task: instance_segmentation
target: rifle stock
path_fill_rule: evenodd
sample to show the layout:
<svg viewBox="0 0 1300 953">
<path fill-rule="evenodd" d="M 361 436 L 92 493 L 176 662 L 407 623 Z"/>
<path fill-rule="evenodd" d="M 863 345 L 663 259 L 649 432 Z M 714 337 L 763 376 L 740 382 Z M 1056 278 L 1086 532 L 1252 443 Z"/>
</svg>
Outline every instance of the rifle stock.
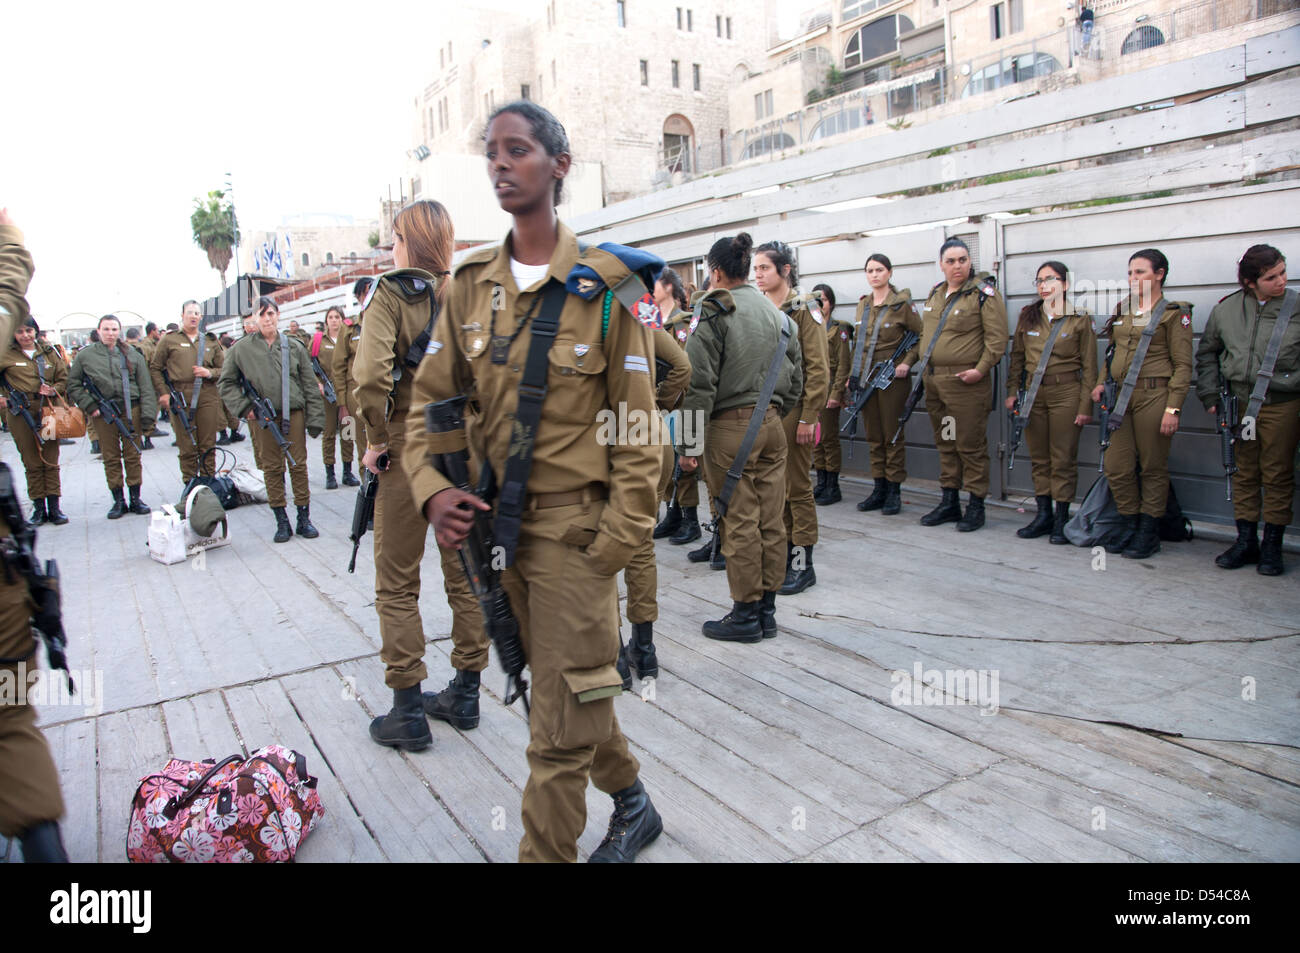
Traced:
<svg viewBox="0 0 1300 953">
<path fill-rule="evenodd" d="M 115 426 L 138 452 L 143 452 L 143 447 L 135 441 L 130 429 L 123 421 L 114 402 L 110 399 L 106 398 L 91 378 L 83 375 L 83 383 L 89 393 L 96 402 L 101 415 L 109 424 Z"/>
<path fill-rule="evenodd" d="M 338 400 L 336 391 L 332 383 L 326 374 L 317 357 L 313 356 L 310 361 L 314 372 L 321 384 L 323 389 L 323 395 L 329 403 L 337 404 Z"/>
</svg>

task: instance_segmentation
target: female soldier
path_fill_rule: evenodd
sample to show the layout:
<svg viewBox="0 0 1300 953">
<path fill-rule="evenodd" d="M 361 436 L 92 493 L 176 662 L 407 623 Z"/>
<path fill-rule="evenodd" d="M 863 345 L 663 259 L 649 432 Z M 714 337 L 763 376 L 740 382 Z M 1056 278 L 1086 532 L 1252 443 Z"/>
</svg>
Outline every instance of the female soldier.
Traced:
<svg viewBox="0 0 1300 953">
<path fill-rule="evenodd" d="M 1142 249 L 1130 257 L 1128 271 L 1131 293 L 1118 305 L 1104 332 L 1115 350 L 1099 373 L 1091 400 L 1101 400 L 1107 376 L 1119 383 L 1115 408 L 1110 411 L 1111 443 L 1104 460 L 1104 471 L 1118 510 L 1128 524 L 1123 538 L 1106 547 L 1109 552 L 1140 560 L 1159 551 L 1158 521 L 1167 509 L 1169 480 L 1167 462 L 1171 440 L 1178 427 L 1182 405 L 1191 384 L 1193 365 L 1191 304 L 1165 300 L 1163 288 L 1169 269 L 1168 259 L 1157 249 Z M 1136 470 L 1141 465 L 1140 485 Z"/>
<path fill-rule="evenodd" d="M 797 294 L 798 275 L 793 252 L 784 242 L 770 242 L 758 247 L 754 259 L 756 286 L 771 302 L 797 323 L 802 357 L 802 398 L 785 417 L 784 428 L 788 449 L 786 464 L 786 497 L 784 515 L 788 544 L 787 573 L 779 594 L 788 595 L 802 592 L 816 583 L 813 561 L 813 547 L 818 538 L 818 526 L 810 473 L 816 421 L 826 404 L 829 388 L 827 343 L 821 311 L 810 309 Z"/>
<path fill-rule="evenodd" d="M 726 510 L 721 540 L 733 608 L 723 619 L 704 623 L 703 634 L 710 639 L 754 643 L 776 635 L 775 595 L 782 582 L 781 542 L 784 534 L 778 522 L 787 478 L 788 442 L 778 414 L 795 415 L 802 386 L 802 363 L 796 329 L 785 324 L 790 320 L 746 283 L 753 240 L 747 233 L 717 240 L 708 253 L 711 291 L 705 296 L 699 324 L 686 345 L 692 368 L 692 384 L 684 402 L 684 414 L 699 413 L 710 420 L 704 442 L 706 479 L 712 497 L 718 497 L 755 413 L 764 415 Z M 784 363 L 767 407 L 758 407 L 761 389 L 783 339 L 783 326 L 788 334 Z M 682 449 L 682 469 L 695 470 L 699 459 Z M 816 339 L 824 344 L 825 338 L 817 331 Z"/>
<path fill-rule="evenodd" d="M 352 474 L 353 442 L 348 429 L 340 430 L 340 408 L 344 405 L 343 383 L 335 372 L 335 351 L 338 346 L 344 318 L 343 309 L 337 306 L 331 306 L 326 313 L 324 333 L 320 335 L 317 353 L 313 355 L 333 386 L 338 400 L 334 402 L 323 401 L 325 410 L 325 425 L 322 437 L 323 460 L 326 468 L 326 489 L 339 488 L 335 473 L 335 436 L 337 432 L 342 458 L 342 485 L 347 486 L 358 486 L 360 481 Z M 324 399 L 324 385 L 318 381 L 318 387 Z"/>
<path fill-rule="evenodd" d="M 825 407 L 820 414 L 821 440 L 814 449 L 813 461 L 819 479 L 813 496 L 816 505 L 829 505 L 839 502 L 842 498 L 838 482 L 841 465 L 841 447 L 839 429 L 840 411 L 843 405 L 852 349 L 851 341 L 852 327 L 846 323 L 833 318 L 836 301 L 833 290 L 827 284 L 817 284 L 812 290 L 824 319 L 828 351 L 829 396 Z"/>
<path fill-rule="evenodd" d="M 323 404 L 306 348 L 297 339 L 278 332 L 279 308 L 270 297 L 259 297 L 255 306 L 259 332 L 242 337 L 225 357 L 218 387 L 226 407 L 249 420 L 259 467 L 263 472 L 269 504 L 278 522 L 273 542 L 287 542 L 293 534 L 286 512 L 287 503 L 284 486 L 286 456 L 268 430 L 257 423 L 253 405 L 240 380 L 240 374 L 269 404 L 276 415 L 271 424 L 285 434 L 294 462 L 289 472 L 297 515 L 296 533 L 309 540 L 320 536 L 310 520 L 310 494 L 306 462 L 306 437 L 319 437 L 324 425 Z M 287 408 L 282 395 L 288 387 Z"/>
<path fill-rule="evenodd" d="M 865 260 L 864 269 L 871 292 L 860 299 L 855 319 L 856 341 L 849 377 L 865 387 L 873 364 L 892 356 L 908 331 L 921 335 L 922 324 L 910 297 L 910 289 L 900 291 L 891 284 L 892 264 L 886 254 L 874 253 Z M 883 515 L 895 515 L 901 511 L 901 486 L 907 477 L 905 441 L 891 442 L 908 395 L 907 378 L 919 355 L 919 343 L 906 353 L 895 367 L 894 380 L 887 388 L 873 392 L 862 409 L 866 430 L 874 487 L 872 494 L 857 504 L 857 510 L 865 512 L 880 509 Z"/>
<path fill-rule="evenodd" d="M 697 511 L 699 499 L 697 474 L 681 472 L 678 476 L 676 497 L 669 499 L 676 460 L 671 445 L 665 443 L 663 464 L 661 470 L 658 498 L 668 502 L 668 510 L 664 519 L 655 527 L 653 539 L 669 537 L 672 544 L 681 545 L 697 540 L 701 535 Z M 655 302 L 664 318 L 664 330 L 683 352 L 689 332 L 690 313 L 685 310 L 688 301 L 680 276 L 671 268 L 665 268 L 654 286 Z"/>
<path fill-rule="evenodd" d="M 0 360 L 0 374 L 8 387 L 21 394 L 26 400 L 28 411 L 39 428 L 42 424 L 41 408 L 67 385 L 68 368 L 52 346 L 37 340 L 39 329 L 35 320 L 29 317 L 14 331 L 13 344 Z M 32 524 L 40 525 L 48 521 L 57 525 L 67 524 L 68 519 L 58 506 L 61 493 L 59 458 L 59 440 L 51 437 L 38 444 L 37 435 L 7 403 L 7 391 L 0 391 L 0 406 L 7 409 L 6 419 L 23 461 L 26 477 L 28 497 L 33 503 Z"/>
<path fill-rule="evenodd" d="M 414 372 L 424 356 L 449 289 L 448 275 L 454 243 L 453 224 L 444 206 L 431 200 L 412 202 L 397 215 L 393 228 L 395 269 L 380 276 L 370 290 L 353 368 L 357 385 L 353 396 L 369 442 L 361 463 L 379 479 L 374 510 L 375 605 L 379 619 L 386 684 L 394 691 L 394 709 L 370 724 L 371 738 L 379 744 L 418 752 L 433 742 L 426 714 L 467 730 L 478 726 L 480 673 L 488 664 L 488 650 L 477 600 L 472 596 L 458 559 L 449 551 L 441 551 L 444 588 L 453 613 L 451 661 L 456 674 L 444 692 L 421 694 L 421 684 L 428 672 L 423 660 L 426 641 L 419 608 L 420 570 L 428 528 L 417 509 L 403 462 Z"/>
<path fill-rule="evenodd" d="M 413 392 L 415 407 L 474 391 L 479 412 L 467 434 L 477 459 L 489 462 L 503 493 L 497 507 L 508 508 L 518 535 L 513 554 L 506 550 L 503 582 L 518 620 L 533 681 L 528 758 L 531 775 L 523 793 L 521 861 L 573 861 L 586 818 L 587 779 L 613 796 L 615 808 L 606 837 L 590 857 L 594 861 L 629 861 L 662 831 L 662 823 L 638 777 L 639 768 L 617 724 L 612 697 L 619 693 L 617 573 L 653 528 L 660 448 L 650 441 L 603 439 L 602 412 L 626 406 L 628 418 L 654 420 L 653 347 L 648 328 L 605 293 L 630 273 L 617 256 L 599 248 L 580 253 L 575 234 L 557 220 L 555 208 L 571 159 L 565 130 L 550 113 L 533 103 L 519 100 L 494 111 L 484 134 L 489 177 L 501 207 L 512 216 L 512 229 L 501 246 L 472 253 L 461 264 Z M 408 424 L 405 462 L 416 503 L 434 527 L 440 547 L 454 548 L 467 537 L 477 510 L 490 510 L 487 503 L 451 485 L 430 463 L 430 452 L 464 448 L 458 434 L 430 436 L 415 415 Z M 513 441 L 518 417 L 540 415 L 537 426 Z M 545 386 L 525 382 L 529 366 L 542 367 Z M 645 300 L 636 309 L 653 326 L 659 321 Z M 571 273 L 573 293 L 561 292 Z"/>
<path fill-rule="evenodd" d="M 1211 312 L 1196 355 L 1198 396 L 1212 416 L 1218 411 L 1220 374 L 1238 398 L 1241 421 L 1253 418 L 1254 438 L 1236 441 L 1237 473 L 1232 476 L 1232 499 L 1238 536 L 1233 546 L 1216 558 L 1216 565 L 1231 570 L 1256 562 L 1258 574 L 1282 574 L 1282 542 L 1286 526 L 1291 522 L 1294 487 L 1294 462 L 1300 432 L 1300 318 L 1296 317 L 1298 292 L 1286 288 L 1286 262 L 1278 248 L 1256 244 L 1246 251 L 1237 268 L 1241 290 L 1223 298 Z M 1262 374 L 1268 353 L 1273 355 L 1272 377 Z M 1259 543 L 1257 534 L 1261 511 L 1265 522 L 1263 544 Z"/>
<path fill-rule="evenodd" d="M 1092 420 L 1091 387 L 1097 376 L 1096 338 L 1089 312 L 1076 310 L 1065 295 L 1069 286 L 1067 266 L 1057 261 L 1047 261 L 1039 267 L 1034 283 L 1039 299 L 1023 308 L 1013 337 L 1006 403 L 1008 411 L 1014 406 L 1018 389 L 1037 390 L 1017 412 L 1028 419 L 1024 431 L 1031 457 L 1037 512 L 1032 522 L 1016 532 L 1019 537 L 1029 539 L 1050 533 L 1050 543 L 1067 544 L 1064 528 L 1076 490 L 1078 468 L 1077 453 L 1081 428 Z"/>
</svg>

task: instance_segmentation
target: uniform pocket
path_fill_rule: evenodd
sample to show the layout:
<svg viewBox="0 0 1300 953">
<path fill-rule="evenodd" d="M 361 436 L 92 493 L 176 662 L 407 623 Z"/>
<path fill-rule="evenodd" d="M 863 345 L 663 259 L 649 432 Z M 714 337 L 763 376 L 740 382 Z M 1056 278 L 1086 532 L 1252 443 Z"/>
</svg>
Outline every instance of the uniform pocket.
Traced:
<svg viewBox="0 0 1300 953">
<path fill-rule="evenodd" d="M 622 693 L 622 680 L 613 663 L 593 668 L 568 670 L 561 673 L 565 687 L 558 728 L 556 742 L 561 748 L 580 748 L 598 744 L 608 739 L 612 733 L 614 712 L 612 699 Z"/>
<path fill-rule="evenodd" d="M 546 405 L 548 416 L 553 413 L 559 418 L 572 423 L 594 424 L 596 412 L 604 405 L 604 392 L 603 375 L 606 369 L 606 358 L 600 344 L 561 339 L 556 341 L 549 352 L 550 369 Z"/>
</svg>

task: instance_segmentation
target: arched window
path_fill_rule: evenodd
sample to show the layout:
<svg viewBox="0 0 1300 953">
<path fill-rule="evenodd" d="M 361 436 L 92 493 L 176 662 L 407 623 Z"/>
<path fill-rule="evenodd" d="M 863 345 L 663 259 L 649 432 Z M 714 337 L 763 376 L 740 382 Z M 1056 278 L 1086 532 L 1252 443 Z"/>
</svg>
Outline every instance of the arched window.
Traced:
<svg viewBox="0 0 1300 953">
<path fill-rule="evenodd" d="M 302 267 L 309 267 L 309 258 L 308 253 L 304 252 L 301 257 L 302 257 Z"/>
<path fill-rule="evenodd" d="M 682 171 L 691 172 L 691 152 L 693 136 L 693 126 L 685 116 L 678 114 L 672 114 L 664 121 L 663 134 L 664 166 L 670 172 Z"/>
<path fill-rule="evenodd" d="M 1158 46 L 1165 43 L 1164 35 L 1158 28 L 1148 25 L 1142 25 L 1127 35 L 1121 47 L 1121 55 L 1124 55 Z"/>
<path fill-rule="evenodd" d="M 809 141 L 825 138 L 855 129 L 861 128 L 864 122 L 864 108 L 856 106 L 852 106 L 833 113 L 821 119 L 813 128 L 808 137 Z"/>
<path fill-rule="evenodd" d="M 1049 74 L 1061 68 L 1060 64 L 1049 54 L 1031 52 L 1003 58 L 1000 62 L 994 63 L 974 73 L 962 93 L 963 97 L 973 95 Z"/>
<path fill-rule="evenodd" d="M 844 52 L 844 67 L 847 71 L 898 50 L 898 35 L 913 30 L 912 20 L 900 14 L 881 18 L 866 25 L 854 32 L 846 44 Z"/>
<path fill-rule="evenodd" d="M 326 264 L 332 264 L 334 260 L 334 256 L 333 256 L 332 252 L 327 252 L 326 257 Z"/>
<path fill-rule="evenodd" d="M 786 133 L 768 133 L 748 143 L 742 153 L 741 159 L 749 159 L 775 151 L 791 148 L 795 145 L 794 139 Z"/>
</svg>

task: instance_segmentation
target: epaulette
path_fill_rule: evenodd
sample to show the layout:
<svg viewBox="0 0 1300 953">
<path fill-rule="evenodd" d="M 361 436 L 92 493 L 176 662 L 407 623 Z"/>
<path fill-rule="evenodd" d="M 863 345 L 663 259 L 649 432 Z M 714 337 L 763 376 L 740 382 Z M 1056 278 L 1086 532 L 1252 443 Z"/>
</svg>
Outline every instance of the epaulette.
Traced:
<svg viewBox="0 0 1300 953">
<path fill-rule="evenodd" d="M 997 293 L 997 285 L 996 278 L 987 272 L 980 272 L 975 276 L 981 304 L 989 298 L 994 297 Z"/>
<path fill-rule="evenodd" d="M 489 245 L 474 250 L 462 260 L 455 270 L 455 274 L 459 274 L 461 270 L 469 266 L 486 264 L 496 258 L 500 251 L 500 245 Z"/>
<path fill-rule="evenodd" d="M 947 283 L 946 279 L 944 279 L 935 284 L 932 288 L 929 294 L 931 296 L 942 288 L 946 287 Z"/>
<path fill-rule="evenodd" d="M 870 295 L 866 294 L 860 295 L 859 301 L 860 305 L 863 301 L 869 300 Z"/>
<path fill-rule="evenodd" d="M 1240 289 L 1229 293 L 1220 299 L 1218 303 L 1222 303 L 1234 295 L 1240 293 Z"/>
<path fill-rule="evenodd" d="M 687 330 L 688 334 L 693 334 L 701 320 L 711 320 L 719 315 L 734 312 L 736 308 L 733 297 L 728 289 L 717 288 L 706 292 L 698 292 L 691 299 L 693 313 Z"/>
<path fill-rule="evenodd" d="M 371 285 L 362 306 L 363 311 L 368 306 L 381 283 L 387 282 L 393 288 L 409 303 L 425 299 L 438 279 L 431 273 L 419 268 L 407 268 L 391 270 L 380 275 Z"/>
</svg>

